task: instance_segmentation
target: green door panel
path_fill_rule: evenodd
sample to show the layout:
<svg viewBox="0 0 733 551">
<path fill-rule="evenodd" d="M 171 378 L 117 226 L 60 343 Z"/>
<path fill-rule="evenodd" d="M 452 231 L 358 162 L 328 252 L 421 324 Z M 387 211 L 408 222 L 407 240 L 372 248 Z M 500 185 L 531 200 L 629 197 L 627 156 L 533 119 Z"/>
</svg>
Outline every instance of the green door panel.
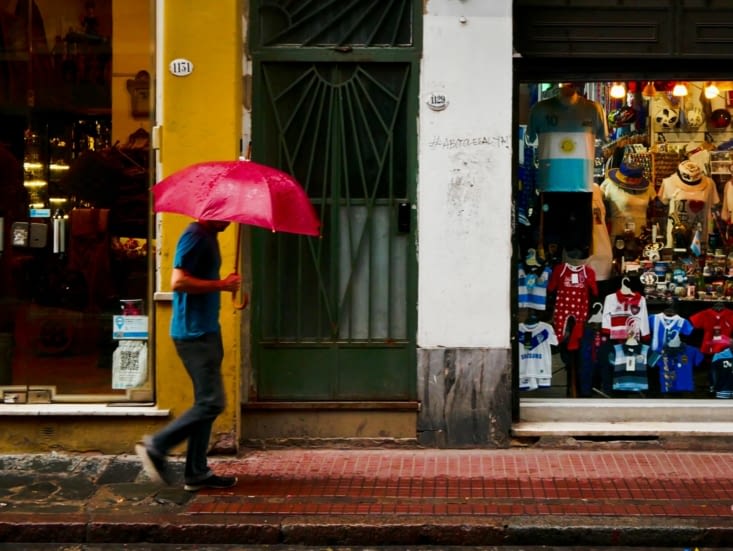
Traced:
<svg viewBox="0 0 733 551">
<path fill-rule="evenodd" d="M 396 346 L 392 348 L 340 347 L 338 354 L 338 394 L 345 400 L 368 400 L 372 399 L 393 400 L 405 400 L 414 399 L 414 392 L 411 384 L 411 379 L 405 376 L 406 372 L 414 374 L 416 369 L 409 350 L 406 346 Z"/>
<path fill-rule="evenodd" d="M 404 377 L 408 367 L 413 371 L 409 349 L 405 346 L 383 347 L 370 347 L 360 346 L 346 347 L 335 344 L 331 347 L 277 346 L 262 346 L 260 351 L 262 368 L 259 372 L 258 395 L 259 400 L 406 400 L 413 399 L 414 393 L 409 378 Z"/>
<path fill-rule="evenodd" d="M 276 8 L 290 17 L 289 21 L 265 14 L 257 18 L 253 58 L 253 160 L 274 166 L 294 175 L 307 192 L 320 217 L 322 233 L 320 239 L 252 229 L 253 291 L 252 356 L 258 400 L 408 400 L 416 397 L 416 289 L 415 202 L 418 60 L 389 56 L 390 49 L 401 49 L 412 41 L 413 2 L 402 0 L 370 4 L 370 10 L 363 11 L 364 3 L 303 2 L 297 10 L 291 2 L 255 2 L 257 15 Z M 332 47 L 305 55 L 285 39 L 304 40 L 314 28 L 304 14 L 321 6 L 329 21 L 356 24 L 360 21 L 374 27 L 369 33 L 363 28 L 350 34 L 369 46 L 378 36 L 391 36 L 386 47 L 375 49 L 369 56 L 344 54 L 342 60 L 334 60 Z M 392 30 L 385 35 L 374 15 L 384 7 L 384 13 L 407 13 L 399 24 L 391 20 Z M 325 42 L 342 44 L 342 29 L 331 29 L 310 41 L 311 46 Z M 271 48 L 281 40 L 288 42 L 280 48 Z"/>
<path fill-rule="evenodd" d="M 337 356 L 330 347 L 311 347 L 305 354 L 303 347 L 273 346 L 262 346 L 259 351 L 258 388 L 258 400 L 284 400 L 288 399 L 309 400 L 329 400 L 333 397 L 337 371 Z"/>
</svg>

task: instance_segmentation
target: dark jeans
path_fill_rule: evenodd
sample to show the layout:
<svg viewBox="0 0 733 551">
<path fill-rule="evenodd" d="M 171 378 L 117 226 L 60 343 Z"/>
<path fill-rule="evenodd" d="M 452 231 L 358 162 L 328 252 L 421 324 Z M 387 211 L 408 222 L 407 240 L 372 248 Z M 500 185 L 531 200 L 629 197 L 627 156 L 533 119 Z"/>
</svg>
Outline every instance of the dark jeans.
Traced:
<svg viewBox="0 0 733 551">
<path fill-rule="evenodd" d="M 153 449 L 165 455 L 170 449 L 187 440 L 187 450 L 184 476 L 186 483 L 197 483 L 211 475 L 207 460 L 207 455 L 212 426 L 214 421 L 224 408 L 225 402 L 221 373 L 221 365 L 223 358 L 223 347 L 220 333 L 210 333 L 193 340 L 174 340 L 175 347 L 193 383 L 194 397 L 194 405 L 152 437 Z"/>
<path fill-rule="evenodd" d="M 548 252 L 551 244 L 557 246 L 557 258 L 562 258 L 562 251 L 578 250 L 579 258 L 587 258 L 590 254 L 593 224 L 592 211 L 592 192 L 544 192 L 543 197 L 543 206 L 544 214 L 543 218 L 544 244 Z"/>
</svg>

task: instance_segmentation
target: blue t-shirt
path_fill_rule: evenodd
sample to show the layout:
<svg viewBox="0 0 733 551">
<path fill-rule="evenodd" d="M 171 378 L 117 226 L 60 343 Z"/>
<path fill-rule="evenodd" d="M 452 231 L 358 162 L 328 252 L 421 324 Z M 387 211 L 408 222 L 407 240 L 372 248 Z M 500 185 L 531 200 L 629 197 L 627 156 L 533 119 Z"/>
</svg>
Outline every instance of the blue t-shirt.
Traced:
<svg viewBox="0 0 733 551">
<path fill-rule="evenodd" d="M 538 149 L 539 171 L 537 175 L 537 186 L 541 191 L 556 192 L 592 192 L 595 154 L 595 139 L 606 139 L 607 129 L 601 106 L 583 97 L 577 97 L 574 104 L 563 102 L 557 96 L 535 104 L 530 112 L 526 138 L 530 143 L 538 139 Z"/>
<path fill-rule="evenodd" d="M 182 340 L 193 339 L 208 333 L 220 332 L 219 316 L 220 304 L 220 292 L 193 294 L 174 291 L 170 334 L 173 339 Z M 209 231 L 195 221 L 189 225 L 179 239 L 176 249 L 173 267 L 184 270 L 194 277 L 201 279 L 218 280 L 220 276 L 221 257 L 216 232 Z"/>
</svg>

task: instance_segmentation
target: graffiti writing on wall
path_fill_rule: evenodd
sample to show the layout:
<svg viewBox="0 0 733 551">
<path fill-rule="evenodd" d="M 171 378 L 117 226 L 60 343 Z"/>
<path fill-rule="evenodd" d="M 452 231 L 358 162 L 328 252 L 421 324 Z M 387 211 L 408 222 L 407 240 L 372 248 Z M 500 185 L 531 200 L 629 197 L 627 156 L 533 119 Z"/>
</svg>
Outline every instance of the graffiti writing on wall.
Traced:
<svg viewBox="0 0 733 551">
<path fill-rule="evenodd" d="M 512 141 L 510 136 L 503 136 L 498 135 L 494 136 L 451 137 L 441 136 L 435 136 L 428 141 L 429 148 L 451 150 L 475 147 L 487 147 L 501 149 L 510 149 Z"/>
</svg>

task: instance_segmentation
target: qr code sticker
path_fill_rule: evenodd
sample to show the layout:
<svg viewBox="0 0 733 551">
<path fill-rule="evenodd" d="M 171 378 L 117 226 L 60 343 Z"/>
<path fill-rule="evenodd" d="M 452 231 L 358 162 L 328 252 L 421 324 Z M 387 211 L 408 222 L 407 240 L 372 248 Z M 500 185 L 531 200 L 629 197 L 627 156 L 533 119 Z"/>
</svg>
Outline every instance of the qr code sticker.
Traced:
<svg viewBox="0 0 733 551">
<path fill-rule="evenodd" d="M 139 387 L 147 381 L 147 345 L 144 341 L 124 340 L 119 342 L 117 349 L 113 352 L 113 364 L 112 389 L 126 389 Z"/>
</svg>

